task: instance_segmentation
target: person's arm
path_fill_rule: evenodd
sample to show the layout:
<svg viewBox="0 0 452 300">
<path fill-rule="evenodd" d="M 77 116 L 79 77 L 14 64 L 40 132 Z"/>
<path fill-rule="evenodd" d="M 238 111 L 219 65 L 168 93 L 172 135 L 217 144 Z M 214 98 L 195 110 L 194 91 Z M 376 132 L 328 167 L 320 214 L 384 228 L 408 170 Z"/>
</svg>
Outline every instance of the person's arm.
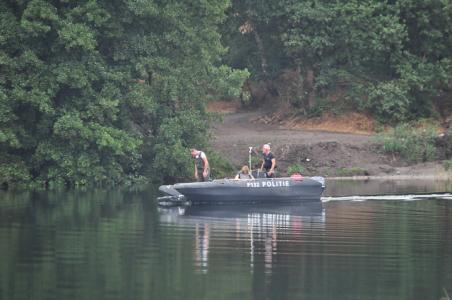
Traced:
<svg viewBox="0 0 452 300">
<path fill-rule="evenodd" d="M 255 179 L 253 175 L 250 173 L 249 172 L 250 178 L 254 180 Z"/>
<path fill-rule="evenodd" d="M 209 164 L 206 156 L 204 153 L 204 156 L 202 158 L 204 162 L 204 166 L 203 175 L 205 177 L 207 177 L 207 171 L 209 167 Z"/>
<path fill-rule="evenodd" d="M 196 179 L 198 177 L 197 170 L 196 161 L 194 164 L 194 171 L 195 169 L 194 173 Z"/>
<path fill-rule="evenodd" d="M 237 174 L 234 179 L 236 180 L 240 179 L 239 176 L 239 174 Z"/>
<path fill-rule="evenodd" d="M 263 158 L 262 163 L 260 169 L 260 171 L 263 171 L 263 168 L 265 161 Z"/>
<path fill-rule="evenodd" d="M 276 163 L 276 159 L 274 158 L 272 158 L 271 163 L 272 161 L 272 165 L 270 170 L 269 171 L 270 176 L 273 172 L 274 174 L 274 170 Z"/>
</svg>

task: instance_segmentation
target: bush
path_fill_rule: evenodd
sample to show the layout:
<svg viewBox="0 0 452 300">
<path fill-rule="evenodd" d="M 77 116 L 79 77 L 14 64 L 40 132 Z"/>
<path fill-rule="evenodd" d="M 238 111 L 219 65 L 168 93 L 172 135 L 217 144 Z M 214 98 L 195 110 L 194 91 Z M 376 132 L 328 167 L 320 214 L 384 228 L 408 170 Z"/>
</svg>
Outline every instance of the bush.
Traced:
<svg viewBox="0 0 452 300">
<path fill-rule="evenodd" d="M 306 173 L 306 169 L 302 166 L 299 164 L 291 164 L 287 169 L 287 174 L 290 175 L 295 173 L 299 173 L 302 174 Z"/>
<path fill-rule="evenodd" d="M 396 81 L 392 81 L 388 82 L 383 82 L 376 85 L 369 89 L 368 101 L 370 108 L 381 121 L 398 122 L 403 121 L 407 118 L 411 99 L 409 95 L 407 87 Z"/>
<path fill-rule="evenodd" d="M 446 171 L 452 171 L 452 159 L 447 160 L 443 161 L 443 165 Z"/>
<path fill-rule="evenodd" d="M 235 174 L 234 173 L 235 169 L 234 168 L 229 161 L 224 158 L 225 157 L 221 155 L 217 152 L 213 151 L 208 151 L 207 155 L 208 157 L 210 168 L 211 173 L 211 177 L 215 179 L 230 177 Z"/>
<path fill-rule="evenodd" d="M 383 149 L 385 153 L 398 154 L 413 163 L 431 161 L 437 159 L 437 150 L 435 142 L 435 138 L 437 137 L 437 128 L 432 125 L 427 125 L 420 128 L 417 128 L 411 124 L 404 124 L 396 127 L 389 132 L 379 135 L 379 139 L 383 144 Z"/>
<path fill-rule="evenodd" d="M 5 187 L 9 185 L 22 184 L 20 183 L 28 182 L 30 178 L 30 175 L 24 163 L 20 161 L 13 162 L 0 162 L 0 188 Z"/>
</svg>

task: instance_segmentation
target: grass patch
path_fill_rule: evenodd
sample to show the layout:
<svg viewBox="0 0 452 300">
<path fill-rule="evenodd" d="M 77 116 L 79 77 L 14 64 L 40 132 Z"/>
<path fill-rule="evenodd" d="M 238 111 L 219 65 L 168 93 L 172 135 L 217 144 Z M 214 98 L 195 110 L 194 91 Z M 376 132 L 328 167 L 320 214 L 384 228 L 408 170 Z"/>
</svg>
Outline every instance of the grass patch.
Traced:
<svg viewBox="0 0 452 300">
<path fill-rule="evenodd" d="M 410 124 L 402 124 L 385 133 L 380 134 L 377 138 L 379 141 L 383 143 L 383 149 L 385 153 L 396 154 L 401 156 L 410 162 L 414 163 L 430 161 L 437 159 L 437 148 L 435 142 L 437 135 L 437 127 L 429 124 L 423 126 L 417 127 Z"/>
<path fill-rule="evenodd" d="M 299 164 L 291 164 L 287 169 L 287 174 L 290 175 L 294 174 L 295 173 L 305 174 L 306 173 L 306 169 L 302 166 Z"/>
<path fill-rule="evenodd" d="M 443 165 L 446 171 L 452 172 L 452 159 L 447 160 L 443 161 Z"/>
<path fill-rule="evenodd" d="M 350 168 L 340 168 L 336 169 L 336 175 L 339 176 L 363 176 L 368 175 L 368 172 L 365 170 L 357 167 L 354 167 Z"/>
</svg>

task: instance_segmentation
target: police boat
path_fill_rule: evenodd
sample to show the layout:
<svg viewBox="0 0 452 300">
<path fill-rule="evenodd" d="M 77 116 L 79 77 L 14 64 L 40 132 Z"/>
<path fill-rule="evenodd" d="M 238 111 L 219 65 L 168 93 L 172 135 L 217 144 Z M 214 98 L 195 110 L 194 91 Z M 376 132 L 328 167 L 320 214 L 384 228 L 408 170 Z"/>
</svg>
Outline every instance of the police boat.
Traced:
<svg viewBox="0 0 452 300">
<path fill-rule="evenodd" d="M 273 178 L 239 179 L 241 180 L 229 179 L 223 179 L 204 182 L 179 183 L 172 185 L 163 185 L 158 188 L 167 196 L 158 198 L 159 204 L 168 206 L 186 204 L 221 204 L 244 203 L 270 203 L 287 202 L 310 201 L 320 201 L 321 195 L 325 188 L 325 181 L 323 177 L 309 177 L 293 176 L 291 177 Z"/>
</svg>

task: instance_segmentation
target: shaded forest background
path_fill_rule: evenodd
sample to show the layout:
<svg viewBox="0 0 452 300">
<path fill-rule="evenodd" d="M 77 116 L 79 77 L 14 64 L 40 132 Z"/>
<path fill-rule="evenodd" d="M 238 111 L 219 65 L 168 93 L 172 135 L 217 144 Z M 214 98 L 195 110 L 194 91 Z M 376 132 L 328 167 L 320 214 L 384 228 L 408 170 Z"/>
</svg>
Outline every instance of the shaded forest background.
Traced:
<svg viewBox="0 0 452 300">
<path fill-rule="evenodd" d="M 209 150 L 209 127 L 212 117 L 204 108 L 211 99 L 239 99 L 247 105 L 266 103 L 270 97 L 288 105 L 295 111 L 308 117 L 334 108 L 335 112 L 357 111 L 369 114 L 383 124 L 397 124 L 425 118 L 437 119 L 447 123 L 452 104 L 452 2 L 447 0 L 351 1 L 240 1 L 214 0 L 210 1 L 60 0 L 5 0 L 0 3 L 0 183 L 6 185 L 21 183 L 52 185 L 120 184 L 152 180 L 174 180 L 190 176 L 192 168 L 188 148 L 195 146 Z M 212 165 L 222 165 L 221 156 L 211 153 Z"/>
<path fill-rule="evenodd" d="M 338 112 L 349 110 L 367 112 L 384 124 L 394 124 L 427 117 L 447 118 L 452 108 L 451 90 L 452 52 L 452 3 L 448 1 L 417 1 L 413 0 L 385 1 L 368 0 L 364 1 L 234 1 L 229 11 L 223 35 L 225 43 L 230 48 L 225 61 L 230 66 L 241 69 L 247 68 L 252 75 L 247 87 L 253 102 L 268 98 L 274 98 L 290 104 L 302 114 L 313 115 L 328 109 Z"/>
</svg>

